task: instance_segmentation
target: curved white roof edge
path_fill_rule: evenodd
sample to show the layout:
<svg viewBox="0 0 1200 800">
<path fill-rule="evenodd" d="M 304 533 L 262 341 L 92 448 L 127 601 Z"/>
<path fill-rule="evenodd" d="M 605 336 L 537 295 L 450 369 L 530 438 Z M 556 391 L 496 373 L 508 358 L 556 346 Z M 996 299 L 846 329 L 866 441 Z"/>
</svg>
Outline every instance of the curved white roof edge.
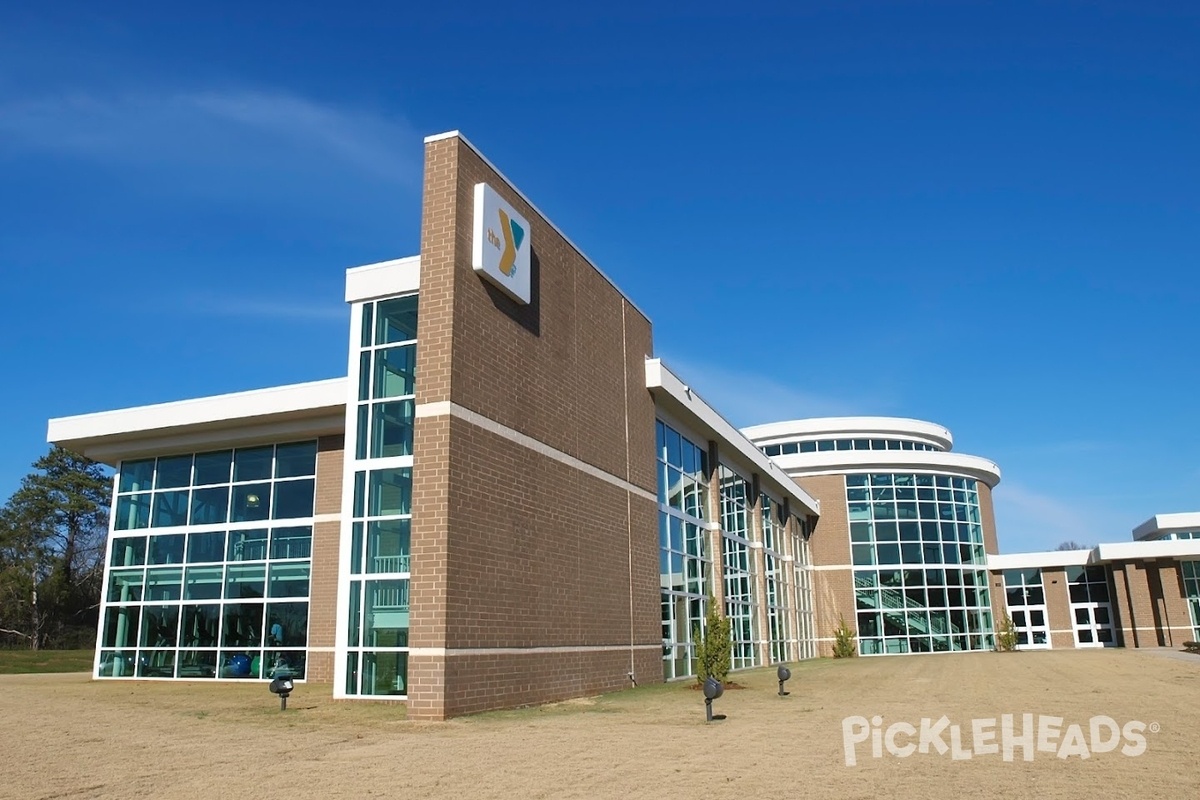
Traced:
<svg viewBox="0 0 1200 800">
<path fill-rule="evenodd" d="M 1179 513 L 1157 514 L 1133 529 L 1133 539 L 1138 540 L 1153 539 L 1167 533 L 1183 531 L 1200 531 L 1200 512 L 1185 512 Z"/>
<path fill-rule="evenodd" d="M 982 457 L 951 452 L 890 450 L 886 451 L 826 451 L 776 456 L 771 458 L 792 477 L 810 475 L 868 471 L 889 471 L 906 470 L 957 474 L 981 480 L 992 489 L 1000 482 L 1001 473 L 997 464 Z"/>
<path fill-rule="evenodd" d="M 757 444 L 821 435 L 833 435 L 862 438 L 876 438 L 889 436 L 916 437 L 939 446 L 948 451 L 953 448 L 953 438 L 949 429 L 935 423 L 908 418 L 871 416 L 809 418 L 762 424 L 742 429 L 742 433 Z"/>
</svg>

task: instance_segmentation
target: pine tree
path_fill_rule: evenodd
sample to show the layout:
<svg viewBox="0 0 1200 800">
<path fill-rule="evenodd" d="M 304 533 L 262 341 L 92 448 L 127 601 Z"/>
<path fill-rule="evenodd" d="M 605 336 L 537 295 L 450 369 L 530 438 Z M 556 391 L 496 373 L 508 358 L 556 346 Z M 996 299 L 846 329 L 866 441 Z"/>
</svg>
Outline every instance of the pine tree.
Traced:
<svg viewBox="0 0 1200 800">
<path fill-rule="evenodd" d="M 101 586 L 112 484 L 103 466 L 55 445 L 32 465 L 36 471 L 23 478 L 21 485 L 0 511 L 0 633 L 13 637 L 35 650 L 48 646 L 72 646 L 78 643 L 71 637 L 88 636 L 87 631 L 94 631 Z"/>
<path fill-rule="evenodd" d="M 707 608 L 704 629 L 696 625 L 693 632 L 693 640 L 697 664 L 696 671 L 698 683 L 702 684 L 710 676 L 723 683 L 726 681 L 731 667 L 732 649 L 732 627 L 730 621 L 721 612 L 715 599 L 710 595 L 706 601 Z"/>
</svg>

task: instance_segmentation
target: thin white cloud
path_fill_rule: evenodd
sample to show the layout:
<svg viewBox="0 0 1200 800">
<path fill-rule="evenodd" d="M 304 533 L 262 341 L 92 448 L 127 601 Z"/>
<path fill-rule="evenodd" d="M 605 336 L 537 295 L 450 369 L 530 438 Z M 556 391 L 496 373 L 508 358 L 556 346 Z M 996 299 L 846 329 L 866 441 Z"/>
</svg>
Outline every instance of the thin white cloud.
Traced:
<svg viewBox="0 0 1200 800">
<path fill-rule="evenodd" d="M 68 94 L 0 104 L 0 145 L 126 165 L 169 166 L 174 170 L 207 171 L 215 168 L 270 180 L 288 172 L 301 175 L 351 173 L 361 180 L 418 186 L 420 174 L 420 151 L 412 145 L 417 136 L 403 119 L 325 104 L 287 93 L 237 90 L 162 94 L 137 93 L 120 95 Z"/>
<path fill-rule="evenodd" d="M 199 298 L 191 304 L 190 309 L 193 313 L 254 319 L 290 320 L 304 322 L 334 322 L 344 325 L 348 319 L 348 307 L 341 303 L 312 303 L 301 301 L 277 300 L 266 300 L 262 301 L 212 298 Z"/>
<path fill-rule="evenodd" d="M 993 497 L 999 541 L 1002 552 L 1020 552 L 1053 549 L 1063 542 L 1070 541 L 1091 545 L 1104 541 L 1117 541 L 1123 538 L 1113 527 L 1113 516 L 1096 507 L 1096 503 L 1085 498 L 1066 498 L 1038 491 L 1006 479 L 995 490 Z"/>
<path fill-rule="evenodd" d="M 664 363 L 731 423 L 740 428 L 763 423 L 811 417 L 848 415 L 862 412 L 846 401 L 813 393 L 797 390 L 795 386 L 757 373 L 734 370 L 688 360 L 664 357 Z"/>
</svg>

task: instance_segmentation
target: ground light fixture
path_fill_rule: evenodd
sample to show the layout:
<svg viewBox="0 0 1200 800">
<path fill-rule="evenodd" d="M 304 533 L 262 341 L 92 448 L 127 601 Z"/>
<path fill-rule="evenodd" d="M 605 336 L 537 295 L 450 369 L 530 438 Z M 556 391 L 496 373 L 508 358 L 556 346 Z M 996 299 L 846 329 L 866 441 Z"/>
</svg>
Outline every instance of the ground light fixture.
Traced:
<svg viewBox="0 0 1200 800">
<path fill-rule="evenodd" d="M 779 684 L 778 696 L 783 697 L 788 695 L 791 693 L 784 690 L 784 685 L 786 681 L 790 679 L 791 675 L 790 669 L 781 664 L 777 668 L 777 676 Z"/>
<path fill-rule="evenodd" d="M 705 681 L 703 685 L 703 689 L 705 697 L 706 711 L 706 721 L 710 722 L 714 720 L 723 720 L 727 716 L 722 714 L 714 715 L 712 711 L 712 704 L 713 700 L 722 696 L 724 689 L 723 684 L 710 676 Z"/>
<path fill-rule="evenodd" d="M 269 688 L 270 692 L 279 696 L 281 705 L 279 710 L 286 711 L 287 699 L 294 687 L 294 683 L 290 673 L 286 670 L 276 671 L 276 675 L 270 683 Z"/>
</svg>

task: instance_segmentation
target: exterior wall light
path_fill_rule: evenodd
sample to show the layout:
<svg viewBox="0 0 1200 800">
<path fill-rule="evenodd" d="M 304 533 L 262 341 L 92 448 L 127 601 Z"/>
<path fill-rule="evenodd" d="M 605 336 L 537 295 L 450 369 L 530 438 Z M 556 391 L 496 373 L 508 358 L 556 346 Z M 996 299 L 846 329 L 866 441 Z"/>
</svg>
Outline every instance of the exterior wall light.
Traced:
<svg viewBox="0 0 1200 800">
<path fill-rule="evenodd" d="M 726 719 L 726 715 L 720 714 L 714 715 L 712 711 L 712 704 L 713 700 L 722 696 L 724 689 L 723 684 L 710 676 L 705 680 L 703 688 L 705 697 L 706 711 L 706 721 L 721 720 Z"/>
</svg>

